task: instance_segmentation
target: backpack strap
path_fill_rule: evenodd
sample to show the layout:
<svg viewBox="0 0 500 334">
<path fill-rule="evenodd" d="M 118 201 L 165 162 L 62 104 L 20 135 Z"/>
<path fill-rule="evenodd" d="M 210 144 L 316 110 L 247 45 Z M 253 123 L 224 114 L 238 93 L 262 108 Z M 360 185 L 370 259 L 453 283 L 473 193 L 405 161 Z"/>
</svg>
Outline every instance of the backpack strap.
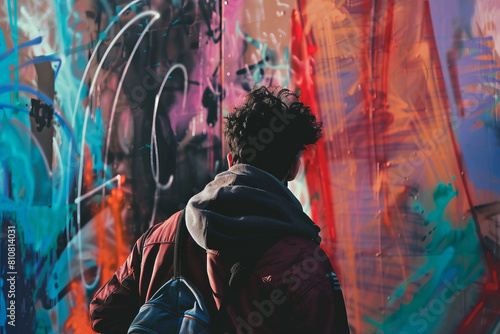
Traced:
<svg viewBox="0 0 500 334">
<path fill-rule="evenodd" d="M 185 269 L 185 262 L 187 243 L 187 236 L 189 232 L 187 231 L 185 223 L 185 210 L 182 211 L 178 218 L 176 231 L 174 251 L 174 277 L 179 277 Z M 146 240 L 151 233 L 155 225 L 152 225 L 143 235 L 139 247 L 139 252 L 141 259 L 141 264 Z"/>
<path fill-rule="evenodd" d="M 185 268 L 187 260 L 187 244 L 189 232 L 187 230 L 185 219 L 185 208 L 180 214 L 177 223 L 176 233 L 175 237 L 174 254 L 174 263 L 173 261 L 174 269 L 174 278 L 180 278 L 185 272 Z"/>
</svg>

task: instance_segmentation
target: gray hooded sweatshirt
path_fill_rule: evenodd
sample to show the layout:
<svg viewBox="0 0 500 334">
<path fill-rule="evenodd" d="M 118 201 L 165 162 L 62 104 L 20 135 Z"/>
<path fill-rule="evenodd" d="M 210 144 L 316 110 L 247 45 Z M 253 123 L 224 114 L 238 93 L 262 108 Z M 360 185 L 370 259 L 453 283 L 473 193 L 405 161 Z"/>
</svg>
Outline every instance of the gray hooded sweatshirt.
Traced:
<svg viewBox="0 0 500 334">
<path fill-rule="evenodd" d="M 240 260 L 253 259 L 258 256 L 273 243 L 287 235 L 301 236 L 312 240 L 319 244 L 321 240 L 318 234 L 321 229 L 304 213 L 300 203 L 287 187 L 274 176 L 256 167 L 246 164 L 235 164 L 228 170 L 219 174 L 199 193 L 191 198 L 186 208 L 185 214 L 187 228 L 194 240 L 204 249 L 215 250 Z"/>
</svg>

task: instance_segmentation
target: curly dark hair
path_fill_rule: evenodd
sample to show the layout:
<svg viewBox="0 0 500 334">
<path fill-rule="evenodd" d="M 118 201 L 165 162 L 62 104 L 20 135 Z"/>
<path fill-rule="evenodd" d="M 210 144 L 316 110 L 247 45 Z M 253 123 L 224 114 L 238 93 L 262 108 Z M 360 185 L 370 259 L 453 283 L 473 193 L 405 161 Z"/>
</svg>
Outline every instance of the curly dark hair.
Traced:
<svg viewBox="0 0 500 334">
<path fill-rule="evenodd" d="M 229 145 L 235 164 L 243 163 L 252 165 L 268 172 L 281 180 L 288 174 L 291 164 L 301 151 L 305 149 L 306 145 L 315 144 L 322 136 L 322 123 L 317 121 L 310 108 L 299 101 L 299 96 L 288 89 L 277 87 L 268 88 L 261 86 L 252 90 L 246 97 L 243 106 L 233 108 L 234 112 L 225 117 L 224 135 Z"/>
</svg>

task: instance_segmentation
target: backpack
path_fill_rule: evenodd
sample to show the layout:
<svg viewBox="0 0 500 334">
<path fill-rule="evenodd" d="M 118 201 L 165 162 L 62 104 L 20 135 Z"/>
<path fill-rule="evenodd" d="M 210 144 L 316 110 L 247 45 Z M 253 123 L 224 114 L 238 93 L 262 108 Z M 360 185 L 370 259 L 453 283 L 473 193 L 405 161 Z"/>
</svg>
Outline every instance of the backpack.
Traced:
<svg viewBox="0 0 500 334">
<path fill-rule="evenodd" d="M 187 249 L 188 232 L 185 224 L 184 209 L 180 215 L 177 225 L 174 249 L 174 276 L 159 289 L 140 309 L 128 330 L 128 334 L 193 333 L 202 334 L 206 334 L 210 333 L 210 317 L 202 294 L 196 287 L 183 276 L 185 253 Z"/>
</svg>

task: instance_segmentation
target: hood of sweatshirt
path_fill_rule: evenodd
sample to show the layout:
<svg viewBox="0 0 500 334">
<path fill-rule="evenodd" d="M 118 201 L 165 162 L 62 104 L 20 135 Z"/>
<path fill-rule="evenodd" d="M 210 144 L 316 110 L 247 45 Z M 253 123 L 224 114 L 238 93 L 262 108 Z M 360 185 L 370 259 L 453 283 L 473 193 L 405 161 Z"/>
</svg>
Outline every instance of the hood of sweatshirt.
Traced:
<svg viewBox="0 0 500 334">
<path fill-rule="evenodd" d="M 191 198 L 185 210 L 186 226 L 192 237 L 201 247 L 242 259 L 253 258 L 282 237 L 289 235 L 301 236 L 312 240 L 319 244 L 321 240 L 319 236 L 320 229 L 304 212 L 300 203 L 287 187 L 272 175 L 260 169 L 247 164 L 236 164 L 226 171 L 219 174 L 199 193 Z"/>
</svg>

